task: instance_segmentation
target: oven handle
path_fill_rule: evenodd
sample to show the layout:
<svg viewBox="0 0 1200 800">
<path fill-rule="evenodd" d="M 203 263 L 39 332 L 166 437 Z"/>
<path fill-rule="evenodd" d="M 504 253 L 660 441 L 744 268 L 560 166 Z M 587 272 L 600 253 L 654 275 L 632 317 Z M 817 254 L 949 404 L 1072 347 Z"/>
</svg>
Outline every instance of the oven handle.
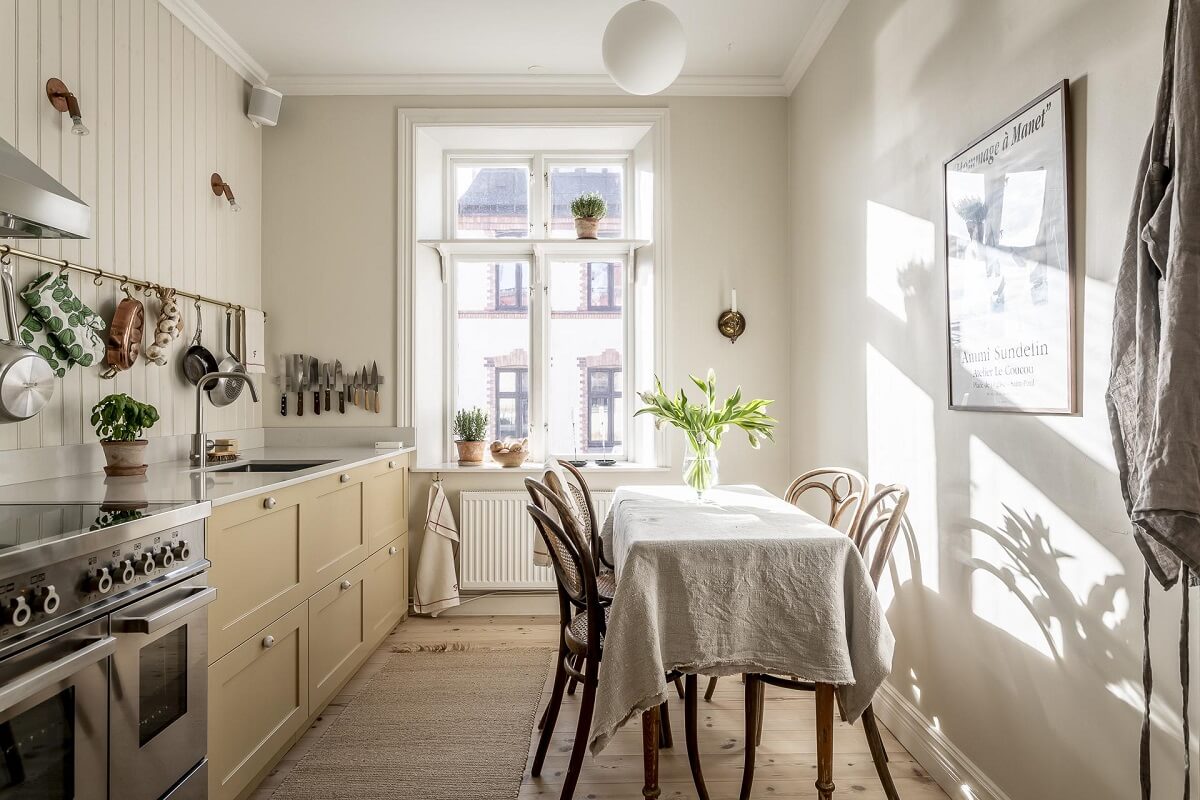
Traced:
<svg viewBox="0 0 1200 800">
<path fill-rule="evenodd" d="M 86 646 L 35 670 L 25 673 L 13 681 L 0 686 L 0 708 L 6 709 L 15 706 L 41 691 L 106 658 L 115 652 L 118 640 L 110 635 L 92 642 Z"/>
<path fill-rule="evenodd" d="M 144 616 L 130 617 L 113 616 L 112 621 L 114 631 L 126 633 L 152 634 L 206 606 L 216 600 L 217 588 L 198 588 L 181 601 L 165 608 Z"/>
</svg>

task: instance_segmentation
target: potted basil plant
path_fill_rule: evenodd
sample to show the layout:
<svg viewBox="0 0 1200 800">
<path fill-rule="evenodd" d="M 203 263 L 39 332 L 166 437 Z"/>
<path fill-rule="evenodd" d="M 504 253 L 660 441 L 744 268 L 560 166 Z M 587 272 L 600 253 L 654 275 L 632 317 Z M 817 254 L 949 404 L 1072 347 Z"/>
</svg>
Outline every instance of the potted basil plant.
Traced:
<svg viewBox="0 0 1200 800">
<path fill-rule="evenodd" d="M 92 409 L 91 423 L 100 439 L 106 460 L 105 473 L 110 476 L 118 477 L 144 475 L 147 470 L 144 455 L 148 440 L 141 438 L 144 431 L 150 429 L 159 419 L 159 413 L 153 405 L 142 403 L 125 394 L 110 394 L 99 401 Z"/>
<path fill-rule="evenodd" d="M 597 192 L 591 191 L 580 195 L 572 201 L 571 207 L 578 239 L 597 239 L 599 222 L 607 215 L 607 204 L 602 195 Z"/>
<path fill-rule="evenodd" d="M 475 408 L 459 410 L 453 419 L 452 428 L 459 457 L 458 462 L 460 466 L 477 466 L 483 464 L 484 442 L 488 425 L 488 414 L 476 406 Z"/>
</svg>

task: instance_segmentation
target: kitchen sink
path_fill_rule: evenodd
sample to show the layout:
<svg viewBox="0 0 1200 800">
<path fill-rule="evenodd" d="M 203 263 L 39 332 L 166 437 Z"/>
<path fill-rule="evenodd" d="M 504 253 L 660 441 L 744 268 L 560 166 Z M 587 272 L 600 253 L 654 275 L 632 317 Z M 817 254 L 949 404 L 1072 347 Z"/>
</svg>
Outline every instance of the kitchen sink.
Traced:
<svg viewBox="0 0 1200 800">
<path fill-rule="evenodd" d="M 213 472 L 242 473 L 285 473 L 299 471 L 331 463 L 335 460 L 304 461 L 278 460 L 254 460 L 225 467 L 214 467 L 208 471 Z"/>
</svg>

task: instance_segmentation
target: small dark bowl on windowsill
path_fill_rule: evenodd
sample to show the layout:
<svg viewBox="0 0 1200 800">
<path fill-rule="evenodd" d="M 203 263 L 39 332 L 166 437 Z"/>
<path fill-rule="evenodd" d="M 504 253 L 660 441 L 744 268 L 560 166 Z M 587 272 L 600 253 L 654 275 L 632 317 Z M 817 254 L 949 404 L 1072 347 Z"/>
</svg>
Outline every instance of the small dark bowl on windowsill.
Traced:
<svg viewBox="0 0 1200 800">
<path fill-rule="evenodd" d="M 587 466 L 588 462 L 585 460 L 576 459 L 572 460 L 569 460 L 568 463 L 575 467 L 580 468 Z"/>
<path fill-rule="evenodd" d="M 597 466 L 606 467 L 614 466 L 617 462 L 613 459 L 596 459 L 595 463 Z"/>
</svg>

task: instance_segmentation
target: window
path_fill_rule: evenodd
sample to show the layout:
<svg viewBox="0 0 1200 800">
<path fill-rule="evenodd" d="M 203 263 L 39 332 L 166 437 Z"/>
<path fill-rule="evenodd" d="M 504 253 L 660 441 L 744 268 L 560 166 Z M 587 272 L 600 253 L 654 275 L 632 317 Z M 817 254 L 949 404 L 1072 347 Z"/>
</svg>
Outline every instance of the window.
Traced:
<svg viewBox="0 0 1200 800">
<path fill-rule="evenodd" d="M 494 308 L 498 311 L 528 311 L 528 294 L 526 290 L 526 265 L 521 262 L 498 262 L 493 266 L 494 282 Z"/>
<path fill-rule="evenodd" d="M 601 239 L 622 237 L 624 232 L 624 164 L 617 162 L 591 164 L 552 164 L 547 171 L 551 203 L 550 222 L 550 237 L 575 238 L 574 218 L 571 209 L 571 202 L 581 194 L 594 191 L 603 195 L 607 205 L 607 214 L 600 224 L 597 235 Z"/>
<path fill-rule="evenodd" d="M 621 279 L 619 262 L 589 262 L 587 266 L 587 284 L 586 289 L 588 310 L 620 310 L 621 300 Z"/>
<path fill-rule="evenodd" d="M 528 238 L 531 228 L 529 211 L 530 191 L 530 166 L 526 163 L 511 164 L 499 163 L 470 163 L 456 162 L 454 170 L 454 194 L 456 205 L 454 217 L 454 238 Z"/>
<path fill-rule="evenodd" d="M 621 414 L 618 402 L 621 398 L 621 369 L 610 367 L 587 368 L 588 403 L 587 422 L 587 444 L 589 450 L 597 450 L 610 451 L 620 444 L 621 428 Z"/>
<path fill-rule="evenodd" d="M 528 367 L 495 367 L 494 372 L 494 401 L 495 439 L 500 440 L 518 438 L 524 438 L 528 430 L 529 400 Z"/>
</svg>

